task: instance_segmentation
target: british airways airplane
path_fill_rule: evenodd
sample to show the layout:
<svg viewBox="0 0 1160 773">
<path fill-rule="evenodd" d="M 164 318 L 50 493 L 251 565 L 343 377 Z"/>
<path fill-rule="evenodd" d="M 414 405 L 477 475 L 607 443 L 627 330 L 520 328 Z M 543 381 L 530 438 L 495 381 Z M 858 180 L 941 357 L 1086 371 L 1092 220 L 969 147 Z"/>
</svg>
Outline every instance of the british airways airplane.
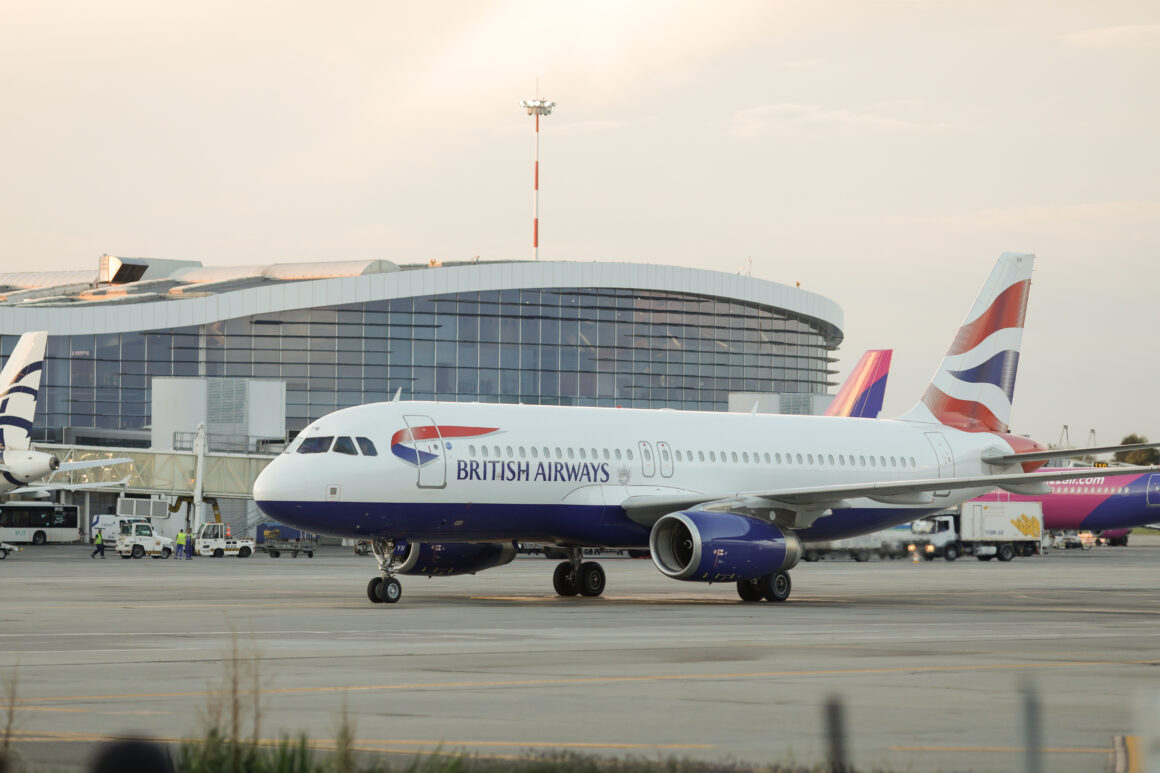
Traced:
<svg viewBox="0 0 1160 773">
<path fill-rule="evenodd" d="M 395 401 L 348 408 L 323 417 L 305 429 L 254 483 L 254 499 L 266 515 L 289 526 L 329 535 L 369 540 L 380 570 L 366 585 L 370 601 L 396 603 L 402 594 L 396 574 L 447 575 L 477 572 L 511 562 L 519 540 L 560 546 L 570 557 L 555 568 L 552 585 L 560 596 L 599 596 L 605 589 L 605 572 L 598 562 L 581 560 L 583 547 L 648 548 L 655 566 L 667 577 L 690 582 L 733 582 L 742 601 L 785 601 L 792 591 L 789 570 L 800 560 L 803 543 L 858 535 L 912 520 L 996 488 L 1027 494 L 1046 492 L 1046 481 L 1092 476 L 1086 470 L 1036 471 L 1050 455 L 1040 444 L 1007 432 L 1034 256 L 1006 253 L 1000 258 L 920 402 L 897 420 L 599 408 Z"/>
<path fill-rule="evenodd" d="M 1132 528 L 1160 522 L 1160 474 L 1137 474 L 1108 479 L 1095 468 L 1087 477 L 1049 483 L 1050 493 L 1039 495 L 1022 495 L 1005 491 L 993 491 L 973 500 L 983 502 L 1039 502 L 1042 506 L 1045 529 L 1049 531 L 1091 531 L 1099 533 L 1113 544 L 1127 544 L 1127 534 Z M 882 406 L 892 350 L 869 350 L 857 363 L 825 414 L 876 418 Z M 1073 457 L 1159 447 L 1160 443 L 1137 444 L 1057 450 L 1054 455 Z"/>
</svg>

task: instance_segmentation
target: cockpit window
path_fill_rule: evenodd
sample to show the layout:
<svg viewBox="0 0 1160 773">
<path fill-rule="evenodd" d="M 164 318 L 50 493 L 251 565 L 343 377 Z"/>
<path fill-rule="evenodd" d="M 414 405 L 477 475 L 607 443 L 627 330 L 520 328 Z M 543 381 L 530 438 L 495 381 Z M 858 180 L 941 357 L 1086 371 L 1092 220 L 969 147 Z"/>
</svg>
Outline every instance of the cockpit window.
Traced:
<svg viewBox="0 0 1160 773">
<path fill-rule="evenodd" d="M 373 443 L 369 438 L 363 437 L 357 437 L 356 440 L 364 456 L 377 456 L 377 451 Z"/>
<path fill-rule="evenodd" d="M 335 436 L 315 436 L 304 439 L 299 447 L 297 452 L 301 454 L 311 454 L 324 453 L 328 451 Z"/>
<path fill-rule="evenodd" d="M 295 453 L 304 439 L 303 435 L 300 434 L 293 438 L 282 453 Z"/>
<path fill-rule="evenodd" d="M 333 451 L 339 453 L 351 455 L 358 455 L 358 451 L 355 447 L 354 441 L 349 437 L 345 436 L 341 436 L 336 439 L 333 447 Z"/>
</svg>

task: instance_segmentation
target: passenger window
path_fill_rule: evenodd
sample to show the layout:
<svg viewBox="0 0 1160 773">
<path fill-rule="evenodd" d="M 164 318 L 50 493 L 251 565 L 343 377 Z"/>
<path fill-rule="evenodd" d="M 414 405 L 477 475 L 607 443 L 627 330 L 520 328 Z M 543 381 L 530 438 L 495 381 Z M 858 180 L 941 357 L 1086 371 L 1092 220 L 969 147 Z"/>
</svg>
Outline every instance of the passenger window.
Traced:
<svg viewBox="0 0 1160 773">
<path fill-rule="evenodd" d="M 298 449 L 298 453 L 303 454 L 312 454 L 325 453 L 329 450 L 335 436 L 315 436 L 304 439 Z"/>
<path fill-rule="evenodd" d="M 630 461 L 633 460 L 633 454 L 631 449 L 626 449 L 625 453 L 626 455 L 626 459 Z"/>
<path fill-rule="evenodd" d="M 802 455 L 799 453 L 797 454 L 796 455 L 796 463 L 799 465 L 803 464 L 803 459 Z"/>
<path fill-rule="evenodd" d="M 481 454 L 484 458 L 488 457 L 488 450 L 487 446 L 483 445 L 485 446 L 481 446 Z"/>
<path fill-rule="evenodd" d="M 832 467 L 835 464 L 834 457 L 831 453 L 829 456 L 828 454 L 828 462 Z"/>
<path fill-rule="evenodd" d="M 599 458 L 598 455 L 597 449 L 593 448 L 594 449 L 590 449 L 591 457 L 591 459 L 595 460 Z"/>
<path fill-rule="evenodd" d="M 493 447 L 494 456 L 497 458 L 501 457 L 501 450 L 500 446 L 497 445 Z"/>
<path fill-rule="evenodd" d="M 550 451 L 549 447 L 543 447 L 542 451 L 542 455 L 544 459 L 550 459 L 551 457 Z"/>
<path fill-rule="evenodd" d="M 506 447 L 506 454 L 508 458 L 514 458 L 513 449 L 511 446 L 507 446 L 509 447 Z"/>
<path fill-rule="evenodd" d="M 610 459 L 610 454 L 608 449 L 604 448 L 603 450 L 602 448 L 603 453 L 603 457 L 606 461 Z"/>
<path fill-rule="evenodd" d="M 775 453 L 774 457 L 775 461 L 777 464 L 781 464 L 782 460 L 781 454 L 779 453 Z"/>
<path fill-rule="evenodd" d="M 812 454 L 807 454 L 807 463 L 811 465 L 814 463 L 814 459 Z"/>
<path fill-rule="evenodd" d="M 743 452 L 742 455 L 742 461 L 747 464 L 749 463 L 749 456 L 748 452 Z"/>
<path fill-rule="evenodd" d="M 897 466 L 896 462 L 896 458 L 892 456 L 891 458 L 890 456 L 890 465 L 893 467 Z"/>
<path fill-rule="evenodd" d="M 859 462 L 859 466 L 866 466 L 866 460 L 864 456 L 859 456 L 858 458 Z"/>
<path fill-rule="evenodd" d="M 735 451 L 731 453 L 731 458 L 733 463 L 737 463 L 738 461 L 738 455 Z"/>
<path fill-rule="evenodd" d="M 526 452 L 525 447 L 521 446 L 519 447 L 518 448 L 518 452 L 519 456 L 521 459 L 526 458 Z"/>
<path fill-rule="evenodd" d="M 469 445 L 469 454 L 472 458 L 476 456 L 476 447 L 472 444 L 473 445 Z"/>
<path fill-rule="evenodd" d="M 871 468 L 876 466 L 876 462 L 874 457 L 872 455 L 870 458 L 870 464 Z"/>
<path fill-rule="evenodd" d="M 586 459 L 586 452 L 584 448 L 580 448 L 579 451 L 579 456 L 581 460 Z"/>
<path fill-rule="evenodd" d="M 557 459 L 561 459 L 563 455 L 560 447 L 556 447 L 555 450 L 555 458 Z"/>
<path fill-rule="evenodd" d="M 574 455 L 574 450 L 570 447 L 569 446 L 566 450 L 567 452 L 567 456 L 569 459 L 573 459 L 575 454 Z"/>
<path fill-rule="evenodd" d="M 682 461 L 682 452 L 678 449 L 674 451 L 675 459 L 678 462 Z"/>
<path fill-rule="evenodd" d="M 765 464 L 769 465 L 771 462 L 770 454 L 767 452 L 764 454 L 764 458 Z"/>
<path fill-rule="evenodd" d="M 377 456 L 377 450 L 374 444 L 368 437 L 359 437 L 355 438 L 364 456 Z"/>
<path fill-rule="evenodd" d="M 531 452 L 531 457 L 534 459 L 538 458 L 538 452 L 537 447 L 532 446 L 530 450 Z"/>
<path fill-rule="evenodd" d="M 352 438 L 345 436 L 341 436 L 336 439 L 333 448 L 333 452 L 351 455 L 359 455 Z"/>
<path fill-rule="evenodd" d="M 912 468 L 916 467 L 916 461 L 914 457 L 910 457 L 910 464 Z"/>
<path fill-rule="evenodd" d="M 710 451 L 709 454 L 709 461 L 715 463 L 716 461 L 716 456 L 714 451 Z"/>
<path fill-rule="evenodd" d="M 880 465 L 880 466 L 885 467 L 886 467 L 886 458 L 883 456 L 879 457 Z"/>
<path fill-rule="evenodd" d="M 618 461 L 621 460 L 622 455 L 620 450 L 621 449 L 617 448 L 613 450 L 614 459 Z"/>
</svg>

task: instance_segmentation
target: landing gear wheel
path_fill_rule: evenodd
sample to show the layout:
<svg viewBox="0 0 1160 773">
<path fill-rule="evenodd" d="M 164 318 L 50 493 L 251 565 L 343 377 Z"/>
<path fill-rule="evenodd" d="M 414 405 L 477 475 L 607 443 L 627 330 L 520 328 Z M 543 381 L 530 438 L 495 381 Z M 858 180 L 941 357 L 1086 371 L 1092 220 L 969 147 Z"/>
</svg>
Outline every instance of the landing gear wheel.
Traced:
<svg viewBox="0 0 1160 773">
<path fill-rule="evenodd" d="M 367 587 L 367 596 L 372 603 L 382 603 L 382 600 L 379 595 L 379 588 L 382 583 L 382 578 L 377 576 L 369 580 Z"/>
<path fill-rule="evenodd" d="M 758 586 L 767 600 L 775 602 L 783 602 L 787 600 L 790 594 L 792 585 L 789 574 L 785 572 L 778 572 L 758 578 Z"/>
<path fill-rule="evenodd" d="M 602 595 L 606 582 L 605 572 L 599 563 L 593 562 L 585 562 L 580 565 L 577 585 L 580 595 L 591 597 L 596 597 Z"/>
<path fill-rule="evenodd" d="M 563 561 L 557 565 L 553 575 L 553 586 L 557 594 L 561 596 L 574 596 L 581 592 L 572 571 L 572 564 L 568 561 Z"/>
<path fill-rule="evenodd" d="M 145 548 L 141 545 L 137 544 L 132 546 L 131 553 L 131 557 L 135 559 L 141 559 L 145 554 Z"/>
<path fill-rule="evenodd" d="M 764 596 L 760 586 L 760 580 L 743 580 L 736 583 L 738 594 L 742 601 L 749 602 L 755 602 L 763 600 Z"/>
<path fill-rule="evenodd" d="M 807 562 L 815 562 L 819 560 L 820 556 L 816 551 L 808 550 L 804 553 L 803 560 Z"/>
<path fill-rule="evenodd" d="M 220 548 L 216 548 L 212 553 L 212 557 L 217 558 L 224 557 L 224 550 Z"/>
<path fill-rule="evenodd" d="M 1015 554 L 1014 547 L 1009 543 L 1005 543 L 999 546 L 997 556 L 998 560 L 1004 562 L 1011 561 Z"/>
<path fill-rule="evenodd" d="M 400 599 L 402 590 L 399 581 L 393 577 L 382 578 L 377 590 L 381 601 L 387 603 L 396 603 Z"/>
<path fill-rule="evenodd" d="M 955 545 L 947 545 L 944 549 L 943 558 L 949 562 L 956 560 L 959 555 L 959 548 Z"/>
</svg>

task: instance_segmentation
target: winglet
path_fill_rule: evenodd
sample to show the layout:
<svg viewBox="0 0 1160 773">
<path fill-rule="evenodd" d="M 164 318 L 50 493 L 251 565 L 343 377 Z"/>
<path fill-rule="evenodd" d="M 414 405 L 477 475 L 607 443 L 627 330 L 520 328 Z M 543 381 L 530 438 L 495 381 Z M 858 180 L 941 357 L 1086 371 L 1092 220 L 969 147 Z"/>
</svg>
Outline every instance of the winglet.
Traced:
<svg viewBox="0 0 1160 773">
<path fill-rule="evenodd" d="M 823 415 L 862 418 L 877 418 L 883 406 L 884 396 L 893 350 L 884 350 L 869 350 L 865 352 L 843 384 Z"/>
<path fill-rule="evenodd" d="M 30 437 L 42 375 L 47 336 L 47 332 L 30 332 L 22 335 L 0 374 L 0 450 L 28 450 L 30 446 Z"/>
</svg>

